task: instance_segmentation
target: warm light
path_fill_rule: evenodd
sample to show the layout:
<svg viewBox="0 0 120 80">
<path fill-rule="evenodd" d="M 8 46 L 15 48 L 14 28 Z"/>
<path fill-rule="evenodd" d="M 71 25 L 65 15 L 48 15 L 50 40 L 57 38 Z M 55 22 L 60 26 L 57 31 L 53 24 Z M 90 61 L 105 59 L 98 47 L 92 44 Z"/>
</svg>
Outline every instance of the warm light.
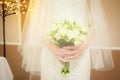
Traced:
<svg viewBox="0 0 120 80">
<path fill-rule="evenodd" d="M 24 0 L 23 3 L 26 3 L 26 0 Z"/>
<path fill-rule="evenodd" d="M 22 14 L 25 14 L 25 12 L 22 12 Z"/>
<path fill-rule="evenodd" d="M 24 6 L 27 8 L 27 5 Z"/>
<path fill-rule="evenodd" d="M 27 12 L 27 7 L 26 2 L 27 4 L 28 0 L 3 0 L 5 1 L 0 1 L 0 15 L 3 15 L 3 10 L 4 12 L 4 16 L 15 14 L 16 14 L 20 13 L 25 14 L 26 10 Z M 3 7 L 4 4 L 4 9 Z M 21 1 L 21 2 L 20 3 L 20 1 Z"/>
<path fill-rule="evenodd" d="M 0 4 L 3 4 L 2 0 L 1 2 L 0 0 Z"/>
</svg>

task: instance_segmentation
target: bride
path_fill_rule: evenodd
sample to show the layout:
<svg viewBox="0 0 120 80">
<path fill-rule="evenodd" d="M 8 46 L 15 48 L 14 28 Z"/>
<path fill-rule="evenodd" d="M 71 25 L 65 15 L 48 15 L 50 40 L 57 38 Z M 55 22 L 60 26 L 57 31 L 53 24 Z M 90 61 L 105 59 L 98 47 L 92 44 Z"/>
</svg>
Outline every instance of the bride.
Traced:
<svg viewBox="0 0 120 80">
<path fill-rule="evenodd" d="M 101 1 L 99 0 L 30 0 L 29 5 L 28 11 L 26 16 L 22 37 L 23 37 L 22 44 L 19 48 L 21 49 L 21 54 L 22 52 L 23 58 L 22 67 L 28 72 L 30 72 L 30 79 L 32 79 L 36 75 L 41 77 L 41 80 L 90 80 L 90 72 L 91 68 L 93 68 L 97 70 L 108 70 L 114 68 L 114 65 L 112 60 L 110 44 L 111 43 L 109 35 L 109 31 L 108 31 L 101 5 Z M 83 43 L 82 45 L 78 46 L 66 46 L 62 48 L 59 47 L 55 44 L 49 41 L 47 37 L 46 33 L 53 22 L 57 20 L 62 20 L 60 19 L 65 19 L 77 21 L 79 23 L 83 25 L 85 25 L 89 23 L 93 26 L 92 27 L 89 32 L 88 37 Z M 63 66 L 62 62 L 70 62 L 70 73 L 64 76 L 61 74 L 61 70 Z M 74 49 L 71 52 L 70 49 Z"/>
</svg>

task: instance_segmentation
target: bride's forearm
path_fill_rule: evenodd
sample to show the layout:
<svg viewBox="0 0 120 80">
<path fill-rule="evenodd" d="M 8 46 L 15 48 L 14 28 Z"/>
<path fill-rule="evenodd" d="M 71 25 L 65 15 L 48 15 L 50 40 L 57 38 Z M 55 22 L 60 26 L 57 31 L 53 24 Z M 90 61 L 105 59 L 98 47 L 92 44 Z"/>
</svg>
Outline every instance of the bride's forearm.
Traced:
<svg viewBox="0 0 120 80">
<path fill-rule="evenodd" d="M 67 60 L 66 60 L 59 56 L 64 56 L 66 54 L 62 54 L 61 51 L 63 52 L 64 50 L 49 40 L 47 39 L 43 42 L 45 42 L 45 44 L 48 48 L 56 57 L 60 63 L 69 61 Z"/>
<path fill-rule="evenodd" d="M 55 44 L 48 39 L 46 38 L 44 41 L 45 44 L 51 52 L 55 54 L 60 48 Z"/>
</svg>

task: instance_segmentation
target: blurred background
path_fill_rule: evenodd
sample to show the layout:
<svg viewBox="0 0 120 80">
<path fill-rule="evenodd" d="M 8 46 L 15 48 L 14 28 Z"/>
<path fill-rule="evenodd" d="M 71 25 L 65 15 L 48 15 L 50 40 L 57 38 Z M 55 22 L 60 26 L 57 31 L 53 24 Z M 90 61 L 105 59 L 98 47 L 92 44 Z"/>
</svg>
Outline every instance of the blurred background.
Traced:
<svg viewBox="0 0 120 80">
<path fill-rule="evenodd" d="M 17 49 L 17 45 L 20 44 L 20 40 L 21 38 L 20 34 L 24 23 L 25 15 L 27 14 L 23 14 L 19 15 L 16 15 L 18 16 L 13 15 L 9 17 L 7 17 L 6 26 L 10 26 L 6 28 L 6 35 L 8 35 L 6 39 L 7 39 L 6 54 L 6 58 L 9 64 L 11 69 L 14 76 L 14 80 L 29 80 L 29 73 L 25 72 L 21 67 L 22 57 L 20 53 L 18 53 Z M 102 0 L 103 5 L 105 12 L 106 17 L 107 15 L 107 20 L 111 30 L 114 31 L 114 37 L 120 37 L 119 35 L 120 35 L 120 0 Z M 91 80 L 120 80 L 120 51 L 116 50 L 113 50 L 112 53 L 115 65 L 115 69 L 108 71 L 100 71 L 92 70 L 91 75 Z M 0 56 L 3 56 L 3 47 L 0 41 Z M 1 26 L 2 26 L 1 22 L 2 24 L 2 20 L 0 17 L 0 37 L 3 35 L 1 35 L 2 31 L 2 27 Z M 120 41 L 120 38 L 118 38 L 119 40 L 114 41 L 116 42 Z M 18 40 L 14 41 L 15 37 Z M 19 18 L 21 18 L 20 22 L 19 19 Z M 2 38 L 0 38 L 0 40 L 2 40 Z M 118 31 L 119 33 L 117 33 Z M 35 80 L 37 80 L 36 78 Z M 27 3 L 28 5 L 28 2 Z M 19 21 L 16 21 L 17 20 Z M 17 23 L 18 22 L 20 23 Z M 14 38 L 11 38 L 12 37 Z"/>
</svg>

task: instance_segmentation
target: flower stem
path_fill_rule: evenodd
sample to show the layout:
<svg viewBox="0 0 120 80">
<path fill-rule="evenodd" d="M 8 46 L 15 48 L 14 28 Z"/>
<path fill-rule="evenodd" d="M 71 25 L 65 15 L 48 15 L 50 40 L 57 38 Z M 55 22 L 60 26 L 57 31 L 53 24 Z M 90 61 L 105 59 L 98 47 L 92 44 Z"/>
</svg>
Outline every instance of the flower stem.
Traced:
<svg viewBox="0 0 120 80">
<path fill-rule="evenodd" d="M 63 67 L 61 73 L 67 74 L 68 72 L 69 74 L 69 67 L 70 63 L 69 62 L 65 62 L 64 65 L 64 69 Z"/>
</svg>

